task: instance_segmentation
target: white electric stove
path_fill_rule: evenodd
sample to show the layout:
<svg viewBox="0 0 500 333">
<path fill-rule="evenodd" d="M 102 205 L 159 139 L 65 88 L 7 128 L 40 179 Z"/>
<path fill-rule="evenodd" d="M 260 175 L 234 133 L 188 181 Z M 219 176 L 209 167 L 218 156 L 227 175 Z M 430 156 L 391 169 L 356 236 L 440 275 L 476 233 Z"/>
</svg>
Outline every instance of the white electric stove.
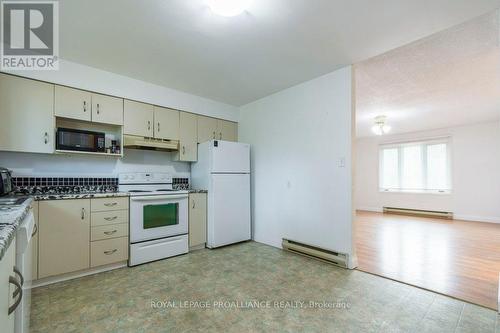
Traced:
<svg viewBox="0 0 500 333">
<path fill-rule="evenodd" d="M 130 196 L 130 245 L 129 266 L 133 266 L 186 253 L 188 252 L 188 191 L 182 190 L 174 190 L 172 186 L 172 177 L 166 173 L 124 173 L 119 175 L 119 184 L 118 191 L 123 192 L 128 192 Z"/>
</svg>

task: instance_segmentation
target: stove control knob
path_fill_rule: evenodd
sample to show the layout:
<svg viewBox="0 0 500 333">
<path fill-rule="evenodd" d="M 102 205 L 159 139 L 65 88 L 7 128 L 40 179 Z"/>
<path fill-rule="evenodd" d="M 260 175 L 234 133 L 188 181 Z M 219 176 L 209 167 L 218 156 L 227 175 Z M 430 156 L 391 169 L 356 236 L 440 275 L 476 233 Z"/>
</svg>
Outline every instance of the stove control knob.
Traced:
<svg viewBox="0 0 500 333">
<path fill-rule="evenodd" d="M 130 175 L 129 177 L 132 181 L 133 179 L 134 181 L 135 177 L 134 175 Z"/>
<path fill-rule="evenodd" d="M 123 175 L 123 179 L 126 180 L 128 179 L 128 175 Z"/>
</svg>

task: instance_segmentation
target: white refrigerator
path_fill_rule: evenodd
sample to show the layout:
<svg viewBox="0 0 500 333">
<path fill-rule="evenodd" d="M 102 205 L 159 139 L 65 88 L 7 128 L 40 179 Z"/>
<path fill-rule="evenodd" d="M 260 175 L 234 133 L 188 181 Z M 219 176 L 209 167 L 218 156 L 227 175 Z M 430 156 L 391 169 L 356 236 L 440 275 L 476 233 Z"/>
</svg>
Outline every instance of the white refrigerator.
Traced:
<svg viewBox="0 0 500 333">
<path fill-rule="evenodd" d="M 250 144 L 216 140 L 212 140 L 198 145 L 198 161 L 192 164 L 191 171 L 191 182 L 194 189 L 208 189 L 207 216 L 207 247 L 214 248 L 251 239 L 250 194 Z"/>
</svg>

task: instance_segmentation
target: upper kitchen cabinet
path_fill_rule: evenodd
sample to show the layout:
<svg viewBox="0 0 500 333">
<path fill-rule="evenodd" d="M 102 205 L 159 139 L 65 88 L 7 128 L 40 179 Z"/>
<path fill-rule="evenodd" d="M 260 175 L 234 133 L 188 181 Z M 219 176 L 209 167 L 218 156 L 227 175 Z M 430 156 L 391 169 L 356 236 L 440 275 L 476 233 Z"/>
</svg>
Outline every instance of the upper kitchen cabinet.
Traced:
<svg viewBox="0 0 500 333">
<path fill-rule="evenodd" d="M 217 119 L 209 117 L 203 116 L 197 116 L 197 127 L 198 136 L 197 134 L 198 143 L 202 143 L 210 140 L 218 138 L 217 135 L 218 131 L 217 130 Z"/>
<path fill-rule="evenodd" d="M 179 145 L 178 160 L 183 161 L 193 162 L 197 160 L 197 116 L 193 114 L 185 112 L 180 112 L 180 120 Z"/>
<path fill-rule="evenodd" d="M 116 125 L 123 125 L 123 99 L 89 92 L 77 89 L 60 86 L 55 86 L 55 107 L 54 112 L 56 116 L 61 117 L 78 120 L 88 121 Z"/>
<path fill-rule="evenodd" d="M 155 106 L 154 109 L 154 120 L 155 124 L 154 129 L 154 137 L 158 139 L 173 140 L 179 140 L 179 121 L 180 113 L 179 111 Z"/>
<path fill-rule="evenodd" d="M 117 125 L 123 125 L 123 110 L 124 108 L 123 99 L 99 94 L 92 94 L 92 121 L 101 123 Z"/>
<path fill-rule="evenodd" d="M 153 137 L 154 115 L 154 109 L 153 105 L 152 105 L 128 100 L 124 100 L 124 134 L 129 135 L 133 135 L 145 137 Z"/>
<path fill-rule="evenodd" d="M 33 80 L 26 79 L 6 74 L 0 74 L 0 112 L 1 116 L 0 125 L 0 150 L 41 153 L 52 153 L 54 150 L 54 142 L 55 124 L 53 112 L 54 112 L 54 85 Z"/>
<path fill-rule="evenodd" d="M 217 120 L 217 138 L 221 140 L 230 141 L 238 141 L 237 125 L 238 124 L 230 121 L 221 120 Z"/>
<path fill-rule="evenodd" d="M 91 121 L 92 117 L 91 104 L 92 98 L 92 94 L 86 91 L 60 86 L 55 86 L 55 107 L 54 112 L 55 116 L 87 121 Z"/>
</svg>

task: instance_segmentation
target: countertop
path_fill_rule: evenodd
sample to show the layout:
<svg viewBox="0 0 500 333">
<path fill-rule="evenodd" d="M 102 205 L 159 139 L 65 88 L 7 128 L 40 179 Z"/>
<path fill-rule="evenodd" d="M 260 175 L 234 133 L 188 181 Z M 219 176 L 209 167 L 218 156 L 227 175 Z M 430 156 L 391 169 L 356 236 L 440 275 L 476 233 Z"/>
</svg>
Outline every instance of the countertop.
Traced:
<svg viewBox="0 0 500 333">
<path fill-rule="evenodd" d="M 0 210 L 0 260 L 2 259 L 13 240 L 15 236 L 16 231 L 19 225 L 24 219 L 30 210 L 30 207 L 33 201 L 33 198 L 28 198 L 23 204 L 18 206 L 14 206 L 8 209 L 4 209 Z"/>
<path fill-rule="evenodd" d="M 207 190 L 193 189 L 189 189 L 189 191 L 188 189 L 189 193 L 208 193 L 208 191 Z"/>
<path fill-rule="evenodd" d="M 33 201 L 53 200 L 76 199 L 105 198 L 110 197 L 126 197 L 130 195 L 125 192 L 97 192 L 95 193 L 65 194 L 47 194 L 25 195 L 29 198 L 22 205 L 10 207 L 9 209 L 0 209 L 0 260 L 2 259 L 15 236 L 17 228 L 23 220 L 28 212 Z"/>
<path fill-rule="evenodd" d="M 76 199 L 104 198 L 111 197 L 128 197 L 130 193 L 124 192 L 97 192 L 93 193 L 89 193 L 67 194 L 44 194 L 28 195 L 36 201 L 53 200 Z"/>
</svg>

